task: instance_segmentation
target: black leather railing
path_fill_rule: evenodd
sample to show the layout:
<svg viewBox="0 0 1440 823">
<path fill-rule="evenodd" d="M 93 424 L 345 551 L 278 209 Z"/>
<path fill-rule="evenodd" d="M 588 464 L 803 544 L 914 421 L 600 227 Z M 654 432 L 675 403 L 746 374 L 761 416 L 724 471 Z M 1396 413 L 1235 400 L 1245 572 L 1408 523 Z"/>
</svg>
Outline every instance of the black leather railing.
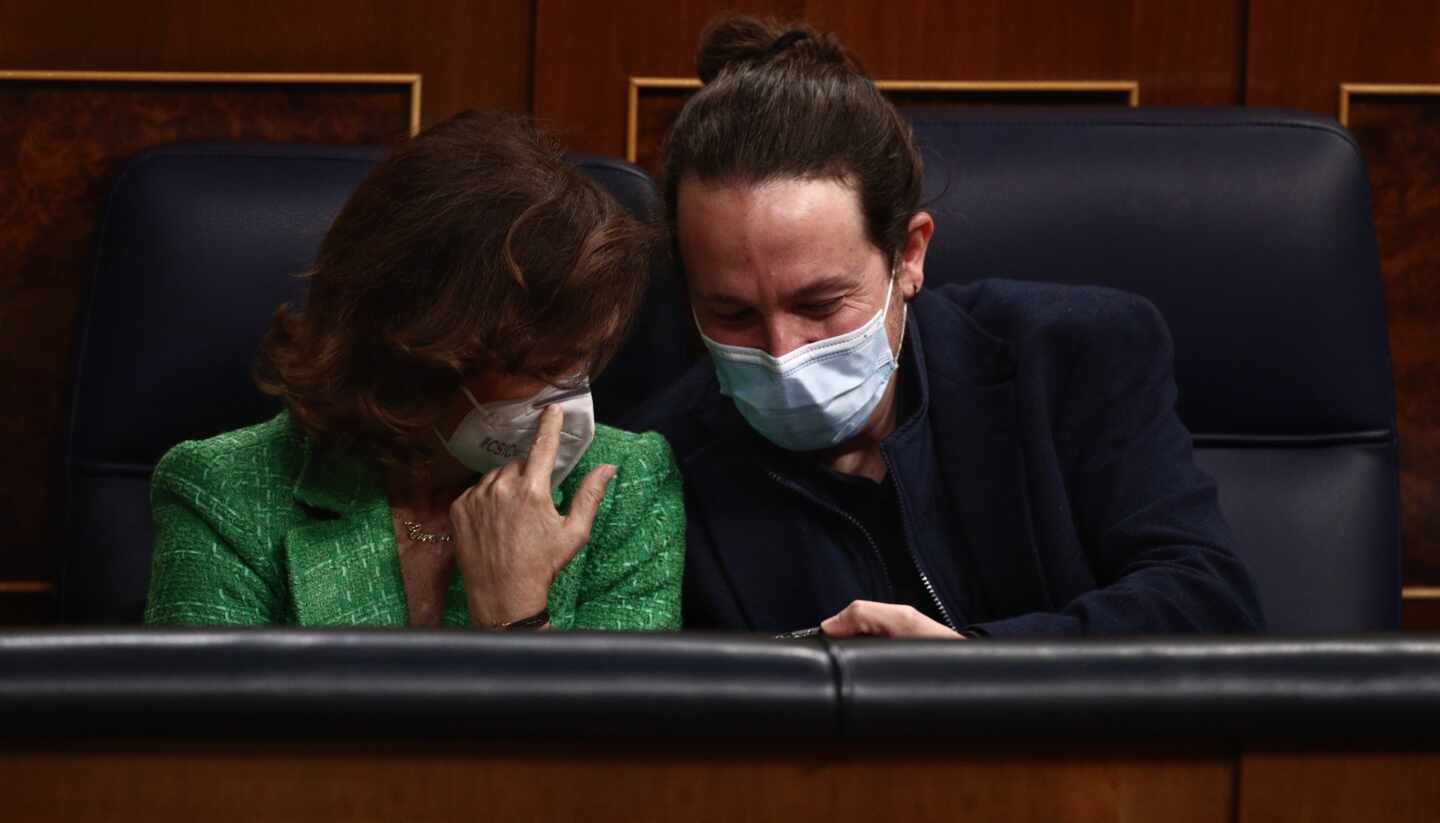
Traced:
<svg viewBox="0 0 1440 823">
<path fill-rule="evenodd" d="M 354 737 L 584 738 L 594 736 L 671 737 L 1072 737 L 1091 739 L 1165 737 L 1272 739 L 1398 738 L 1432 740 L 1440 728 L 1440 640 L 1399 636 L 1294 642 L 1281 639 L 1019 642 L 775 641 L 751 636 L 571 634 L 534 636 L 427 632 L 253 630 L 45 631 L 0 634 L 0 737 L 139 736 L 299 738 Z"/>
</svg>

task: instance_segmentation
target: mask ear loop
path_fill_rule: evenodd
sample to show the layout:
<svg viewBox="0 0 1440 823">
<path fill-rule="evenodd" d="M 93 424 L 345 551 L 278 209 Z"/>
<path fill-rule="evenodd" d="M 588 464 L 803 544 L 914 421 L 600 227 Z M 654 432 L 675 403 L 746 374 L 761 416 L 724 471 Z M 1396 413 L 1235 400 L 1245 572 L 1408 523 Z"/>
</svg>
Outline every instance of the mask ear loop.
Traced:
<svg viewBox="0 0 1440 823">
<path fill-rule="evenodd" d="M 477 411 L 482 409 L 480 405 L 468 388 L 462 382 L 460 389 L 464 394 L 472 405 Z M 449 439 L 442 435 L 436 426 L 431 426 L 432 431 L 448 451 L 449 447 Z"/>
<path fill-rule="evenodd" d="M 589 394 L 591 391 L 588 382 L 584 385 L 561 391 L 543 400 L 531 402 L 530 406 L 532 410 L 538 410 Z"/>
<path fill-rule="evenodd" d="M 902 317 L 899 343 L 892 359 L 894 364 L 898 368 L 901 354 L 905 343 L 908 318 L 908 302 L 902 292 L 900 296 L 902 303 Z M 898 281 L 898 270 L 900 262 L 900 256 L 897 251 L 892 265 L 891 288 L 892 290 Z M 886 309 L 887 313 L 890 298 L 887 293 L 887 304 Z"/>
<path fill-rule="evenodd" d="M 481 410 L 481 404 L 475 399 L 473 395 L 466 386 L 462 384 L 460 387 L 462 391 L 474 408 L 477 410 Z"/>
</svg>

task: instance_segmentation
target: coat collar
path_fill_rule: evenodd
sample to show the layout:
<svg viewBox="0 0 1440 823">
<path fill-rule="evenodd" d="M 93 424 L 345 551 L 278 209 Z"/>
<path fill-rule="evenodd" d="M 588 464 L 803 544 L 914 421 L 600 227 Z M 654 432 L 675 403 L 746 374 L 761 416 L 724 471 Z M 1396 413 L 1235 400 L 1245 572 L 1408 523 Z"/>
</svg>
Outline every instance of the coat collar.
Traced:
<svg viewBox="0 0 1440 823">
<path fill-rule="evenodd" d="M 322 449 L 307 436 L 304 446 L 305 454 L 302 468 L 293 489 L 294 498 L 306 506 L 342 515 L 349 514 L 371 507 L 377 498 L 384 499 L 383 480 L 379 471 L 372 465 L 360 460 L 342 455 L 335 451 Z"/>
<path fill-rule="evenodd" d="M 935 522 L 920 524 L 936 534 L 946 512 L 956 513 L 990 614 L 1013 616 L 1049 600 L 1033 533 L 1016 387 L 1018 363 L 1013 345 L 983 328 L 965 308 L 964 300 L 978 294 L 977 287 L 949 290 L 947 294 L 922 293 L 914 302 L 914 351 L 920 376 L 924 429 L 897 430 L 885 444 L 898 463 L 911 465 L 897 471 L 897 483 L 905 483 L 907 475 L 923 472 L 927 460 L 937 480 L 931 484 L 941 496 Z M 918 547 L 923 562 L 929 560 L 952 593 L 959 582 L 946 577 L 965 572 L 940 556 L 948 553 L 943 540 L 927 547 L 923 539 Z M 925 436 L 932 441 L 918 448 Z M 919 493 L 906 489 L 907 497 Z"/>
<path fill-rule="evenodd" d="M 912 345 L 924 385 L 928 387 L 933 376 L 965 384 L 988 385 L 1004 383 L 1015 376 L 1017 360 L 1014 346 L 1001 336 L 983 327 L 967 310 L 975 292 L 972 288 L 956 290 L 946 289 L 944 294 L 923 290 L 910 302 L 908 342 Z"/>
<path fill-rule="evenodd" d="M 319 447 L 306 437 L 304 464 L 292 492 L 295 499 L 312 510 L 312 515 L 287 533 L 286 556 L 296 622 L 302 625 L 351 624 L 404 626 L 408 621 L 403 581 L 382 477 L 375 464 Z"/>
</svg>

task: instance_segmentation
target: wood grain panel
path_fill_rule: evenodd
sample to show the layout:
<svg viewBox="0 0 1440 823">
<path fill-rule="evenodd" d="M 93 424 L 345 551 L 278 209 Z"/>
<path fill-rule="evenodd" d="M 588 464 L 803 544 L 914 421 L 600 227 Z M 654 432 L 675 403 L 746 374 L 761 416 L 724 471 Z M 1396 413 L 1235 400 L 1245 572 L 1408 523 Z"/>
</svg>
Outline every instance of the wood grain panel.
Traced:
<svg viewBox="0 0 1440 823">
<path fill-rule="evenodd" d="M 916 77 L 993 81 L 1138 79 L 1148 105 L 1222 105 L 1238 103 L 1243 55 L 1244 0 L 1096 0 L 1084 4 L 1054 0 L 914 0 L 902 7 L 862 0 L 808 0 L 807 17 L 820 28 L 832 30 L 861 55 L 868 70 L 878 79 Z"/>
<path fill-rule="evenodd" d="M 628 83 L 630 76 L 693 76 L 698 33 L 713 16 L 729 10 L 794 19 L 804 14 L 804 0 L 616 0 L 604 3 L 576 3 L 565 0 L 536 0 L 534 81 L 533 98 L 534 112 L 542 123 L 560 131 L 566 143 L 575 150 L 619 156 L 624 152 Z"/>
<path fill-rule="evenodd" d="M 119 3 L 79 0 L 0 0 L 0 69 L 52 69 L 279 72 L 419 73 L 425 78 L 425 124 L 436 123 L 467 107 L 528 111 L 531 61 L 533 0 L 427 0 L 418 4 L 385 0 L 311 0 L 301 3 L 197 2 L 190 0 L 129 0 Z"/>
<path fill-rule="evenodd" d="M 1402 602 L 1402 626 L 1407 632 L 1433 632 L 1440 631 L 1440 596 L 1433 596 L 1434 589 L 1423 590 L 1426 596 L 1406 596 Z"/>
<path fill-rule="evenodd" d="M 918 79 L 970 81 L 1139 80 L 1146 105 L 1225 105 L 1239 102 L 1244 18 L 1242 0 L 1105 0 L 1084 5 L 1057 0 L 911 0 L 905 3 L 876 3 L 863 0 L 815 0 L 761 3 L 628 1 L 599 5 L 537 0 L 535 113 L 565 130 L 572 145 L 587 151 L 620 155 L 624 148 L 627 83 L 632 76 L 693 77 L 693 59 L 699 32 L 711 16 L 734 5 L 788 19 L 803 17 L 822 29 L 834 31 L 854 50 L 877 79 Z"/>
<path fill-rule="evenodd" d="M 1401 500 L 1406 552 L 1404 578 L 1407 585 L 1440 585 L 1440 85 L 1433 95 L 1360 94 L 1349 97 L 1348 124 L 1360 145 L 1369 167 L 1377 237 L 1386 292 L 1387 315 L 1397 400 L 1397 420 L 1401 442 Z"/>
<path fill-rule="evenodd" d="M 548 746 L 477 749 L 443 745 L 155 745 L 135 751 L 73 747 L 0 755 L 0 779 L 6 786 L 6 820 L 102 819 L 115 822 L 173 820 L 452 820 L 471 815 L 489 820 L 668 821 L 805 820 L 872 822 L 878 820 L 932 821 L 983 820 L 1070 822 L 1161 819 L 1171 823 L 1230 820 L 1233 804 L 1233 756 L 1146 748 L 1128 752 L 1099 752 L 1077 749 L 1025 751 L 1002 744 L 848 744 L 834 740 L 807 747 L 764 741 L 748 744 L 611 743 L 586 747 L 561 742 Z"/>
<path fill-rule="evenodd" d="M 1138 102 L 1139 88 L 1135 82 L 1052 83 L 1038 82 L 1019 83 L 920 81 L 882 81 L 876 83 L 901 111 L 1008 106 L 1070 107 L 1075 106 L 1133 106 Z M 663 140 L 691 94 L 701 87 L 697 78 L 630 78 L 631 89 L 627 111 L 626 159 L 638 165 L 657 179 L 663 174 Z"/>
<path fill-rule="evenodd" d="M 360 143 L 396 142 L 408 134 L 411 121 L 410 85 L 218 82 L 214 83 L 47 81 L 0 79 L 0 330 L 0 386 L 17 387 L 0 410 L 0 453 L 6 454 L 6 470 L 0 474 L 0 535 L 0 579 L 49 579 L 53 573 L 58 476 L 63 404 L 77 303 L 88 277 L 93 229 L 114 172 L 125 159 L 144 147 L 177 140 L 220 139 Z"/>
<path fill-rule="evenodd" d="M 1289 0 L 1249 0 L 1246 94 L 1247 105 L 1300 108 L 1336 116 L 1338 90 L 1342 83 L 1440 83 L 1440 6 L 1430 0 L 1328 0 L 1322 3 L 1296 3 Z"/>
<path fill-rule="evenodd" d="M 1315 750 L 1248 751 L 1240 760 L 1239 823 L 1288 823 L 1295 820 L 1310 823 L 1353 823 L 1357 821 L 1385 821 L 1389 823 L 1427 823 L 1436 819 L 1436 809 L 1440 807 L 1440 755 L 1434 752 Z"/>
</svg>

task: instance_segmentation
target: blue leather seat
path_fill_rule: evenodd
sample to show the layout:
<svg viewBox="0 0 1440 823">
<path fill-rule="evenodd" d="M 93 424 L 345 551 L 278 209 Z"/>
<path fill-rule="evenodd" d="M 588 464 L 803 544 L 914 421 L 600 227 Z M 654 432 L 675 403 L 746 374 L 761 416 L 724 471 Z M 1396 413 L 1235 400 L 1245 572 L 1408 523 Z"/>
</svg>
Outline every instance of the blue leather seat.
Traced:
<svg viewBox="0 0 1440 823">
<path fill-rule="evenodd" d="M 250 371 L 275 306 L 302 298 L 304 282 L 295 276 L 310 266 L 325 231 L 353 189 L 384 154 L 384 149 L 281 145 L 177 144 L 144 151 L 127 163 L 110 193 L 98 236 L 93 281 L 78 322 L 65 448 L 66 536 L 61 583 L 62 611 L 67 622 L 131 622 L 140 620 L 147 588 L 152 539 L 147 480 L 157 459 L 174 444 L 267 420 L 281 406 L 255 389 Z M 688 327 L 688 316 L 668 308 L 678 299 L 675 279 L 658 270 L 655 290 L 633 337 L 595 386 L 597 416 L 612 422 L 642 398 L 646 383 L 672 380 L 685 366 L 684 350 L 667 344 Z M 607 158 L 577 156 L 570 158 L 636 213 L 656 217 L 660 205 L 652 181 L 634 167 Z"/>
<path fill-rule="evenodd" d="M 1256 578 L 1271 631 L 1319 633 L 1396 628 L 1399 623 L 1400 558 L 1395 413 L 1384 308 L 1366 170 L 1351 136 L 1331 119 L 1304 114 L 1248 109 L 1196 110 L 1022 111 L 994 110 L 924 112 L 913 119 L 927 167 L 928 206 L 938 225 L 926 268 L 928 286 L 992 277 L 1111 286 L 1144 295 L 1158 306 L 1174 333 L 1180 415 L 1195 435 L 1198 463 L 1218 479 L 1223 508 L 1236 533 L 1238 550 Z"/>
</svg>

